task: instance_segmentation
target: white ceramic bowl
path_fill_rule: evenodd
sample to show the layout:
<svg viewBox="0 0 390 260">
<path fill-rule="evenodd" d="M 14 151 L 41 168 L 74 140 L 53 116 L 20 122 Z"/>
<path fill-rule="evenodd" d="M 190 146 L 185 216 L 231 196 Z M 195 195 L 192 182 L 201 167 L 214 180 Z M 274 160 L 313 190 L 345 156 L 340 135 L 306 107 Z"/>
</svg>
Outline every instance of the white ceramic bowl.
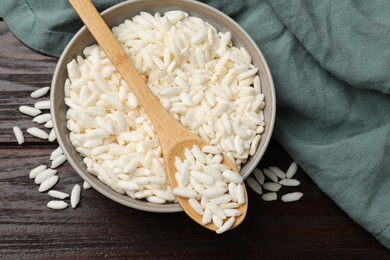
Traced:
<svg viewBox="0 0 390 260">
<path fill-rule="evenodd" d="M 153 14 L 157 12 L 164 13 L 171 10 L 182 10 L 193 16 L 199 17 L 216 27 L 216 29 L 223 32 L 228 31 L 232 32 L 232 40 L 235 46 L 242 46 L 248 51 L 252 58 L 254 64 L 259 70 L 259 74 L 262 84 L 262 90 L 265 96 L 266 107 L 264 108 L 265 124 L 265 129 L 256 153 L 244 164 L 240 172 L 244 179 L 251 173 L 262 157 L 266 149 L 272 134 L 275 117 L 275 95 L 272 77 L 267 64 L 261 52 L 257 46 L 247 33 L 235 22 L 230 18 L 221 12 L 209 6 L 196 1 L 188 0 L 150 0 L 146 1 L 142 0 L 134 0 L 121 3 L 106 10 L 102 13 L 104 19 L 110 27 L 123 23 L 125 19 L 131 18 L 143 11 Z M 126 195 L 122 195 L 114 191 L 88 172 L 82 158 L 75 149 L 69 138 L 69 132 L 66 126 L 66 116 L 67 107 L 64 102 L 64 83 L 67 77 L 66 65 L 78 55 L 82 55 L 82 51 L 85 47 L 95 43 L 94 39 L 89 32 L 84 26 L 72 39 L 66 47 L 59 60 L 54 73 L 51 89 L 51 111 L 58 142 L 72 166 L 82 178 L 92 185 L 92 187 L 105 196 L 117 202 L 130 207 L 146 211 L 157 212 L 175 212 L 183 210 L 178 204 L 174 203 L 161 204 L 163 205 L 150 203 L 146 201 L 133 199 Z"/>
</svg>

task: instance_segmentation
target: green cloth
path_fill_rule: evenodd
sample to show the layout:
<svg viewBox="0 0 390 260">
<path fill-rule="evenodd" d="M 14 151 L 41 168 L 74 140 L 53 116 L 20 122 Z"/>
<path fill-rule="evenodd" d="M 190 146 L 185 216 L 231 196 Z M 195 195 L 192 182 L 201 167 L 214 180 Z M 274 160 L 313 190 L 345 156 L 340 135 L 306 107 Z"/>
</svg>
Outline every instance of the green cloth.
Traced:
<svg viewBox="0 0 390 260">
<path fill-rule="evenodd" d="M 374 235 L 381 243 L 390 249 L 390 76 L 390 1 L 386 0 L 342 0 L 313 1 L 259 0 L 236 1 L 224 0 L 202 0 L 232 17 L 250 34 L 259 46 L 268 62 L 274 78 L 277 97 L 277 112 L 274 136 L 288 152 L 319 186 L 326 193 L 354 220 Z M 27 45 L 34 49 L 51 55 L 58 56 L 72 35 L 81 25 L 66 1 L 22 0 L 1 0 L 0 5 L 0 13 L 12 32 Z M 102 9 L 116 1 L 94 1 Z"/>
</svg>

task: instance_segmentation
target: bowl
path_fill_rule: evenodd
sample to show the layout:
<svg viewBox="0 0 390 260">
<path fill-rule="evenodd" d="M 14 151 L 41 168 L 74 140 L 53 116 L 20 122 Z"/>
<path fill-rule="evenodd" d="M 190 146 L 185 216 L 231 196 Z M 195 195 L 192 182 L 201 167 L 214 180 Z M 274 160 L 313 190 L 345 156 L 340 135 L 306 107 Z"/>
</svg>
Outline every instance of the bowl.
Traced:
<svg viewBox="0 0 390 260">
<path fill-rule="evenodd" d="M 147 1 L 139 0 L 127 1 L 114 6 L 106 10 L 101 14 L 110 28 L 123 23 L 125 19 L 131 18 L 143 11 L 153 14 L 157 12 L 164 13 L 171 10 L 182 10 L 193 16 L 199 17 L 213 25 L 220 32 L 230 31 L 232 35 L 232 40 L 235 46 L 239 47 L 243 47 L 248 51 L 252 58 L 252 62 L 259 70 L 258 74 L 261 80 L 266 105 L 264 109 L 264 114 L 265 128 L 258 147 L 255 154 L 247 160 L 240 171 L 241 175 L 245 178 L 250 174 L 259 162 L 263 155 L 267 147 L 272 134 L 275 117 L 275 96 L 272 76 L 265 59 L 261 52 L 255 43 L 250 37 L 239 25 L 226 15 L 219 11 L 207 5 L 196 1 L 188 0 L 151 0 Z M 77 33 L 68 44 L 64 50 L 58 62 L 54 72 L 51 88 L 51 110 L 53 122 L 58 142 L 69 162 L 76 172 L 96 190 L 105 196 L 119 203 L 129 207 L 141 210 L 153 212 L 174 212 L 183 211 L 178 203 L 156 204 L 141 200 L 133 199 L 129 196 L 120 194 L 110 188 L 93 175 L 88 172 L 82 157 L 76 150 L 72 144 L 69 137 L 69 131 L 66 126 L 67 121 L 66 116 L 67 107 L 64 101 L 64 83 L 67 78 L 67 72 L 66 65 L 78 55 L 82 55 L 82 50 L 87 46 L 97 43 L 84 25 Z"/>
</svg>

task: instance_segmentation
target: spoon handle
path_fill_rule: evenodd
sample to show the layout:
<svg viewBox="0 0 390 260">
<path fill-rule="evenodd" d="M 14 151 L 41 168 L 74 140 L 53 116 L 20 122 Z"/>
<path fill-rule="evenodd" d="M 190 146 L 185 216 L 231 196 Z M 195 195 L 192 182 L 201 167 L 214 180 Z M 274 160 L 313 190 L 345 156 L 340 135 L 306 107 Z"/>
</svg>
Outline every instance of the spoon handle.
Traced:
<svg viewBox="0 0 390 260">
<path fill-rule="evenodd" d="M 181 125 L 165 110 L 141 77 L 139 73 L 131 61 L 129 57 L 124 51 L 122 47 L 114 36 L 111 31 L 90 0 L 69 0 L 69 1 L 97 42 L 104 51 L 113 64 L 135 94 L 147 113 L 158 133 L 159 139 L 169 143 L 174 135 L 168 131 L 162 129 L 168 126 L 176 128 L 181 128 Z"/>
</svg>

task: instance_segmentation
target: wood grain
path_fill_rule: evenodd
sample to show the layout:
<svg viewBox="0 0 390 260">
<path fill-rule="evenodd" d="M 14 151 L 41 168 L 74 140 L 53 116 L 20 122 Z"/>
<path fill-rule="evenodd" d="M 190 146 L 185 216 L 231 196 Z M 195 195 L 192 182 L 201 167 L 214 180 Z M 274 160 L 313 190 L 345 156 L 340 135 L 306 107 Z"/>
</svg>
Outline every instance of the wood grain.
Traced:
<svg viewBox="0 0 390 260">
<path fill-rule="evenodd" d="M 62 211 L 55 211 L 47 208 L 46 204 L 50 199 L 46 193 L 38 193 L 38 187 L 28 177 L 29 170 L 38 165 L 48 163 L 49 154 L 58 144 L 43 141 L 26 135 L 26 143 L 21 146 L 17 145 L 11 129 L 13 125 L 20 125 L 24 128 L 34 126 L 30 117 L 22 116 L 17 109 L 20 104 L 34 104 L 29 95 L 34 89 L 50 84 L 51 76 L 57 59 L 39 54 L 27 48 L 9 33 L 4 23 L 0 21 L 0 207 L 0 258 L 9 259 L 39 259 L 66 258 L 97 259 L 101 258 L 120 259 L 170 259 L 174 258 L 191 259 L 214 259 L 305 258 L 328 258 L 389 259 L 390 252 L 377 242 L 374 237 L 357 225 L 322 192 L 300 168 L 296 176 L 302 183 L 298 188 L 283 188 L 284 192 L 298 190 L 304 192 L 304 197 L 298 203 L 266 202 L 248 188 L 250 205 L 245 221 L 236 229 L 221 235 L 217 235 L 207 230 L 200 228 L 182 213 L 163 214 L 144 212 L 126 207 L 109 200 L 92 189 L 82 191 L 81 203 L 77 209 L 68 208 Z M 272 141 L 259 167 L 276 165 L 285 170 L 291 162 L 290 158 L 276 142 Z M 70 192 L 74 184 L 83 183 L 81 179 L 67 163 L 58 168 L 60 180 L 55 189 Z"/>
</svg>

